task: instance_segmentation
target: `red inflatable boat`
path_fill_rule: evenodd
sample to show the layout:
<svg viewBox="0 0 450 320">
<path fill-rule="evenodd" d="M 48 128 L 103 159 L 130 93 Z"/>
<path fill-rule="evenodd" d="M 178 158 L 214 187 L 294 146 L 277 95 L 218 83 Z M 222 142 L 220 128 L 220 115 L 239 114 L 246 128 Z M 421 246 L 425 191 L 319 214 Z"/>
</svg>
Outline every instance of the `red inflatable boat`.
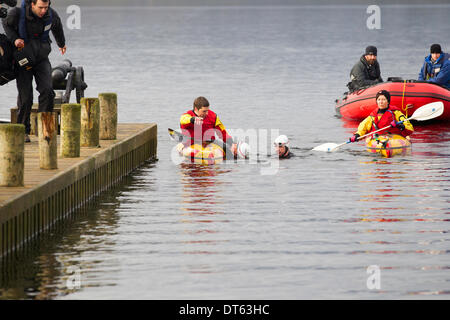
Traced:
<svg viewBox="0 0 450 320">
<path fill-rule="evenodd" d="M 346 93 L 342 99 L 336 100 L 336 113 L 338 117 L 350 120 L 362 120 L 368 116 L 373 110 L 377 108 L 375 96 L 378 91 L 383 90 L 389 91 L 391 95 L 391 100 L 390 104 L 401 109 L 406 116 L 412 115 L 415 110 L 420 107 L 431 102 L 442 101 L 444 104 L 444 111 L 442 115 L 437 118 L 437 120 L 450 120 L 450 90 L 439 85 L 423 81 L 411 80 L 389 80 L 388 81 L 350 93 Z M 407 104 L 413 105 L 407 108 Z"/>
</svg>

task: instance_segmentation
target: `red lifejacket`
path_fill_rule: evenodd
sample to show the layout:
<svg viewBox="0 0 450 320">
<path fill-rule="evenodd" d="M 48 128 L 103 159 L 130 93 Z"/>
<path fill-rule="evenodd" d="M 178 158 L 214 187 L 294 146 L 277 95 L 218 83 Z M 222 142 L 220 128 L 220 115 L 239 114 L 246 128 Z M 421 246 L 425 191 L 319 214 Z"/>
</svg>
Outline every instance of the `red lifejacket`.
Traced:
<svg viewBox="0 0 450 320">
<path fill-rule="evenodd" d="M 203 123 L 200 131 L 195 124 L 191 123 L 180 123 L 180 128 L 182 129 L 182 133 L 191 137 L 191 142 L 187 141 L 186 145 L 197 143 L 200 141 L 210 141 L 215 140 L 215 133 L 217 133 L 218 137 L 226 143 L 232 142 L 232 137 L 228 135 L 228 134 L 223 125 L 218 118 L 216 113 L 210 110 L 209 109 L 207 116 L 203 119 Z M 193 110 L 190 110 L 185 113 L 193 117 L 197 117 Z"/>
<path fill-rule="evenodd" d="M 394 111 L 402 111 L 394 106 L 389 106 L 387 110 L 384 112 L 380 118 L 379 117 L 378 109 L 374 110 L 371 114 L 373 120 L 372 123 L 372 127 L 371 132 L 381 129 L 390 125 L 393 120 L 397 121 L 395 116 Z M 390 127 L 383 131 L 379 132 L 379 134 L 384 134 L 388 133 L 401 135 L 405 137 L 410 134 L 410 130 L 401 130 L 396 127 Z"/>
</svg>

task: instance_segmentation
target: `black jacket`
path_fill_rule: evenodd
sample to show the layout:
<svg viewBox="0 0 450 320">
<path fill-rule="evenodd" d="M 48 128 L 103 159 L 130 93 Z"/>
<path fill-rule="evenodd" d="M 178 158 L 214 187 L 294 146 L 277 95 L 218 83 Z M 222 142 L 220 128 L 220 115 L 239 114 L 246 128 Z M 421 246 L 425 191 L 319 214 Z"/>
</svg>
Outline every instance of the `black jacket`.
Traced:
<svg viewBox="0 0 450 320">
<path fill-rule="evenodd" d="M 376 84 L 383 81 L 381 77 L 380 66 L 377 60 L 373 65 L 369 65 L 366 60 L 364 54 L 357 63 L 353 67 L 350 73 L 351 82 L 348 85 L 351 91 L 358 90 L 358 89 Z"/>
<path fill-rule="evenodd" d="M 47 58 L 51 51 L 50 38 L 48 42 L 43 42 L 39 39 L 31 39 L 33 34 L 42 34 L 44 30 L 45 15 L 43 18 L 38 17 L 32 12 L 30 4 L 26 6 L 26 27 L 28 35 L 30 39 L 26 45 L 31 45 L 36 62 Z M 13 44 L 16 40 L 21 38 L 19 34 L 19 25 L 21 8 L 16 7 L 9 10 L 7 18 L 2 19 L 3 27 L 8 38 Z M 52 22 L 51 31 L 59 47 L 61 48 L 65 46 L 65 37 L 61 20 L 57 12 L 50 7 L 49 10 L 52 10 Z M 48 11 L 46 15 L 49 15 Z"/>
</svg>

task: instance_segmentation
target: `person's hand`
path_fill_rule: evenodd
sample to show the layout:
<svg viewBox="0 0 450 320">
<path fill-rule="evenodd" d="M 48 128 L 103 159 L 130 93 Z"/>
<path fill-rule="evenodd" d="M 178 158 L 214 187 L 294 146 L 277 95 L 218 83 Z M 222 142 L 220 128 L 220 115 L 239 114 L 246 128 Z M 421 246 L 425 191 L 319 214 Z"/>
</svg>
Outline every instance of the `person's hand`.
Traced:
<svg viewBox="0 0 450 320">
<path fill-rule="evenodd" d="M 350 143 L 357 142 L 359 138 L 359 134 L 354 134 L 353 136 L 349 138 L 349 141 Z"/>
<path fill-rule="evenodd" d="M 394 119 L 390 124 L 392 127 L 397 128 L 401 130 L 405 129 L 405 127 L 403 123 L 401 122 L 396 122 Z"/>
<path fill-rule="evenodd" d="M 203 123 L 203 118 L 199 117 L 194 117 L 194 124 L 197 125 L 202 125 Z"/>
<path fill-rule="evenodd" d="M 62 47 L 64 48 L 59 48 L 60 51 L 62 55 L 64 55 L 66 51 L 66 46 Z"/>
<path fill-rule="evenodd" d="M 25 44 L 23 39 L 16 39 L 14 43 L 14 45 L 18 48 L 22 48 L 26 45 Z"/>
<path fill-rule="evenodd" d="M 176 147 L 176 149 L 180 155 L 181 153 L 182 155 L 184 147 L 183 143 L 179 143 Z"/>
<path fill-rule="evenodd" d="M 234 156 L 235 155 L 237 154 L 237 144 L 235 143 L 233 143 L 231 147 L 230 148 L 230 149 Z"/>
<path fill-rule="evenodd" d="M 392 127 L 401 129 L 403 127 L 404 129 L 404 126 L 402 122 L 400 122 L 402 121 L 398 122 L 394 120 L 389 124 L 392 126 Z"/>
</svg>

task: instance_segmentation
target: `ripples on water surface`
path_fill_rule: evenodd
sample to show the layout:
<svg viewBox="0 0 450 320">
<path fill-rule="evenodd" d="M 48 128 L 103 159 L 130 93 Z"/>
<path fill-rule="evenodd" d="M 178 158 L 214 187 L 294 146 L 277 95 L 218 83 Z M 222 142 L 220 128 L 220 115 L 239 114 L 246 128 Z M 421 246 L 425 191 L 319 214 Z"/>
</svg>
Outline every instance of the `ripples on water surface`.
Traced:
<svg viewBox="0 0 450 320">
<path fill-rule="evenodd" d="M 2 298 L 67 299 L 188 299 L 417 298 L 447 298 L 450 291 L 449 262 L 449 184 L 450 128 L 445 124 L 418 126 L 413 138 L 413 154 L 402 158 L 382 159 L 366 154 L 362 145 L 345 146 L 337 153 L 313 153 L 311 148 L 323 142 L 345 142 L 357 125 L 334 118 L 333 102 L 344 90 L 350 68 L 368 44 L 367 39 L 378 46 L 383 76 L 415 78 L 430 43 L 442 40 L 417 34 L 427 31 L 417 27 L 431 21 L 439 26 L 440 34 L 448 34 L 449 6 L 441 6 L 438 13 L 431 7 L 409 8 L 397 6 L 383 12 L 383 29 L 377 32 L 365 29 L 365 6 L 336 7 L 215 8 L 131 8 L 84 8 L 82 31 L 68 31 L 69 58 L 84 66 L 90 95 L 103 91 L 117 91 L 119 95 L 119 122 L 157 122 L 159 130 L 158 161 L 147 164 L 122 181 L 120 185 L 96 200 L 17 257 L 2 262 L 0 293 Z M 289 136 L 296 157 L 279 163 L 276 175 L 262 175 L 269 158 L 256 163 L 239 162 L 227 165 L 205 166 L 172 163 L 169 157 L 173 144 L 168 138 L 166 127 L 177 127 L 178 118 L 198 95 L 206 95 L 228 128 L 278 129 Z M 369 290 L 366 285 L 369 265 L 380 266 L 381 290 Z M 8 85 L 3 91 L 10 102 L 15 100 L 15 89 Z M 67 281 L 80 276 L 80 288 L 69 289 Z"/>
</svg>

